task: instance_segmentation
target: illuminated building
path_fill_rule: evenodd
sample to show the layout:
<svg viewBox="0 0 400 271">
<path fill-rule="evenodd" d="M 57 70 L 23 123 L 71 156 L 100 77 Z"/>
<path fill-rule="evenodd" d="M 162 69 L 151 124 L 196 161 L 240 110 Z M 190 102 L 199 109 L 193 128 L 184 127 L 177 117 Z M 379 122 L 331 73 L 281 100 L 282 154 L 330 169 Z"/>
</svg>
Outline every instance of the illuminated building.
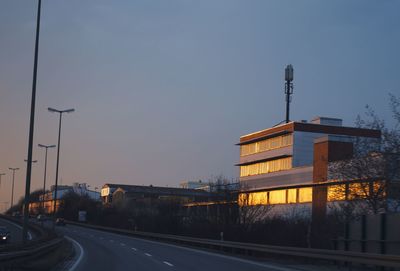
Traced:
<svg viewBox="0 0 400 271">
<path fill-rule="evenodd" d="M 342 119 L 318 117 L 309 122 L 304 121 L 298 122 L 290 122 L 252 133 L 240 137 L 240 161 L 237 165 L 240 169 L 240 180 L 241 192 L 238 199 L 240 205 L 267 205 L 309 203 L 314 201 L 323 202 L 327 200 L 327 192 L 319 193 L 315 187 L 322 183 L 329 181 L 329 163 L 340 160 L 349 159 L 353 156 L 353 143 L 356 138 L 369 138 L 373 140 L 378 140 L 382 133 L 378 130 L 366 129 L 342 126 Z M 333 200 L 332 195 L 328 198 Z"/>
</svg>

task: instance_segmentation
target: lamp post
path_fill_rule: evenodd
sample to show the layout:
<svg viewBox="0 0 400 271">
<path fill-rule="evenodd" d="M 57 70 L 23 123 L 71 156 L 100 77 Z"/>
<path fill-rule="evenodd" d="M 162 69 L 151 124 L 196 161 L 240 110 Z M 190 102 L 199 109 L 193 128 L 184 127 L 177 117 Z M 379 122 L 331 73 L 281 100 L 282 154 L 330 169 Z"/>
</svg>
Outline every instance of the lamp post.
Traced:
<svg viewBox="0 0 400 271">
<path fill-rule="evenodd" d="M 34 58 L 33 77 L 32 88 L 30 120 L 29 129 L 28 150 L 27 159 L 28 159 L 26 175 L 25 195 L 24 202 L 24 209 L 23 216 L 24 214 L 23 222 L 22 239 L 23 243 L 26 243 L 28 239 L 28 234 L 29 212 L 30 192 L 31 178 L 32 162 L 33 145 L 34 127 L 35 113 L 36 93 L 37 71 L 38 58 L 39 42 L 40 18 L 41 10 L 41 0 L 38 0 L 37 14 L 36 29 L 35 43 Z"/>
<path fill-rule="evenodd" d="M 46 179 L 47 173 L 46 175 L 47 169 L 47 157 L 48 149 L 56 147 L 56 145 L 48 145 L 38 144 L 38 147 L 45 148 L 45 157 L 44 174 L 43 190 L 42 199 L 42 212 L 44 209 L 44 203 L 45 201 L 44 196 L 45 198 Z"/>
<path fill-rule="evenodd" d="M 1 183 L 1 178 L 3 175 L 7 175 L 4 173 L 0 173 L 0 187 L 1 189 L 1 185 L 2 181 Z"/>
<path fill-rule="evenodd" d="M 58 175 L 59 167 L 60 142 L 61 132 L 62 114 L 65 113 L 71 113 L 75 111 L 74 109 L 60 110 L 59 110 L 49 107 L 48 110 L 49 112 L 58 113 L 59 113 L 59 131 L 58 135 L 57 154 L 56 168 L 55 185 L 54 195 L 53 218 L 53 229 L 55 225 L 56 206 L 57 198 Z"/>
<path fill-rule="evenodd" d="M 14 188 L 15 172 L 17 170 L 19 170 L 19 168 L 11 168 L 11 167 L 8 169 L 13 171 L 12 184 L 11 198 L 11 202 L 10 209 L 13 205 L 13 200 Z"/>
</svg>

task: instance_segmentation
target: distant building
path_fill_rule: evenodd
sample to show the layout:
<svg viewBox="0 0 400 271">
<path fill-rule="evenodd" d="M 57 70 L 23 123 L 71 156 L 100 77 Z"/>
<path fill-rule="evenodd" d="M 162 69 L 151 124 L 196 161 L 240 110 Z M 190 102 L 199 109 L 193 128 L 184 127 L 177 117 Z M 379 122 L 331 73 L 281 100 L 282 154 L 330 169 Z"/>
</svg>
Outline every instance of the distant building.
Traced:
<svg viewBox="0 0 400 271">
<path fill-rule="evenodd" d="M 136 200 L 146 198 L 159 199 L 163 199 L 172 198 L 179 199 L 185 201 L 207 200 L 210 198 L 211 194 L 205 191 L 193 189 L 178 188 L 150 186 L 135 185 L 115 184 L 105 184 L 102 188 L 102 198 L 103 204 L 108 204 L 112 203 L 116 200 Z"/>
<path fill-rule="evenodd" d="M 62 199 L 65 195 L 72 192 L 78 195 L 83 196 L 87 196 L 94 200 L 100 200 L 100 193 L 96 191 L 89 190 L 87 183 L 79 183 L 75 182 L 72 186 L 65 185 L 61 185 L 57 186 L 57 199 L 56 209 L 60 206 Z M 55 191 L 55 185 L 51 185 L 50 191 L 39 197 L 39 201 L 31 203 L 29 208 L 31 213 L 35 213 L 35 214 L 39 213 L 41 208 L 44 207 L 44 213 L 52 213 L 54 209 Z"/>
</svg>

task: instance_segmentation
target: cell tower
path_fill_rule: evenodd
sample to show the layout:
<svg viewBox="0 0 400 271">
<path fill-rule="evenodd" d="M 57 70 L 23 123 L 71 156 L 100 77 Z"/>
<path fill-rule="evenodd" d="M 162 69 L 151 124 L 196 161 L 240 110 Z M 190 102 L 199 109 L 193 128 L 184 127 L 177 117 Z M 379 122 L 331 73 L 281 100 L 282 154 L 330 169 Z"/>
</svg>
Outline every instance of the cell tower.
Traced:
<svg viewBox="0 0 400 271">
<path fill-rule="evenodd" d="M 286 103 L 286 123 L 289 123 L 290 120 L 289 115 L 289 111 L 291 99 L 291 95 L 293 94 L 293 83 L 292 83 L 294 76 L 293 77 L 294 73 L 293 66 L 290 64 L 286 66 L 285 73 L 285 81 L 286 81 L 285 85 Z"/>
</svg>

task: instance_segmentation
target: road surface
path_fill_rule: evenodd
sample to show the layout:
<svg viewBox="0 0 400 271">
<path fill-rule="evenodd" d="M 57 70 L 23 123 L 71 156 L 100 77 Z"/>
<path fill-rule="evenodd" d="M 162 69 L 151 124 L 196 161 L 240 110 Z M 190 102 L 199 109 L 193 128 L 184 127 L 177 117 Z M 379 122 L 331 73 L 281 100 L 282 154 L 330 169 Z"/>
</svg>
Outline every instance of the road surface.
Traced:
<svg viewBox="0 0 400 271">
<path fill-rule="evenodd" d="M 6 226 L 10 232 L 10 237 L 11 235 L 10 242 L 11 243 L 18 243 L 22 242 L 22 227 L 12 222 L 2 219 L 0 219 L 0 226 Z"/>
<path fill-rule="evenodd" d="M 75 265 L 70 267 L 70 271 L 75 271 L 94 270 L 99 271 L 103 270 L 108 271 L 120 270 L 153 271 L 163 270 L 170 271 L 222 271 L 226 270 L 233 271 L 290 271 L 294 270 L 285 267 L 237 258 L 215 253 L 158 242 L 141 239 L 72 225 L 64 227 L 57 227 L 67 238 L 71 238 L 77 252 L 75 259 Z"/>
</svg>

